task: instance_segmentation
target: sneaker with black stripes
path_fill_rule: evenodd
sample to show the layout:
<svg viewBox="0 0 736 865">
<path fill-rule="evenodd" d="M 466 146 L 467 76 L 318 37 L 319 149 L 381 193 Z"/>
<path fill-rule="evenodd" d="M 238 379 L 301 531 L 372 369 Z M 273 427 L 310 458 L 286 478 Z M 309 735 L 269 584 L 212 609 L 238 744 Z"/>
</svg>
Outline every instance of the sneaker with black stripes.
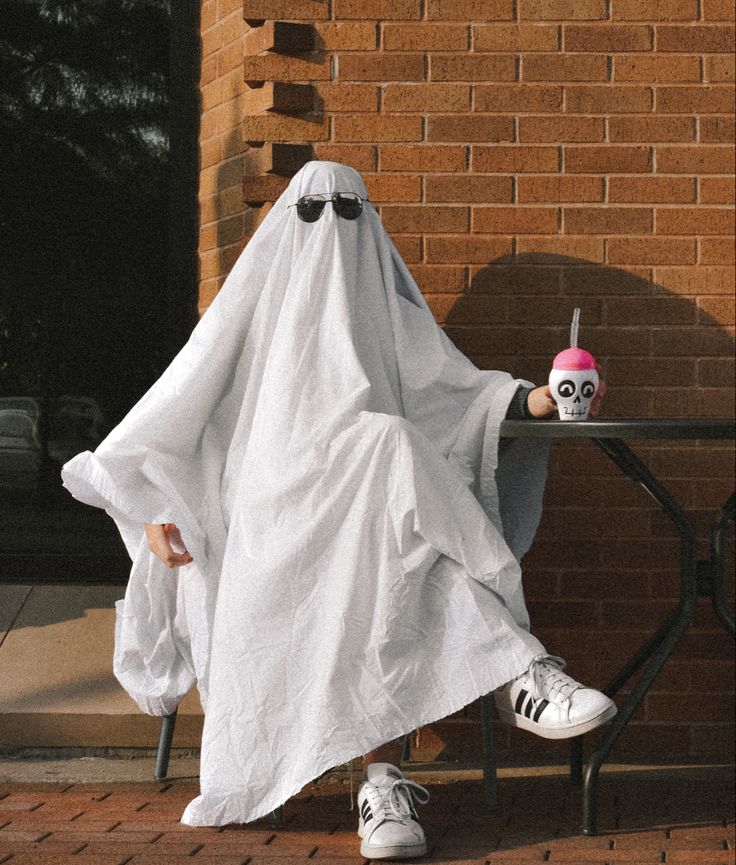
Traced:
<svg viewBox="0 0 736 865">
<path fill-rule="evenodd" d="M 499 716 L 505 723 L 528 730 L 544 738 L 561 739 L 580 735 L 601 725 L 611 719 L 618 711 L 612 700 L 600 691 L 582 685 L 563 672 L 566 663 L 561 657 L 549 655 L 537 655 L 525 673 L 494 691 L 494 699 Z"/>
<path fill-rule="evenodd" d="M 390 763 L 374 762 L 366 767 L 357 798 L 360 815 L 358 833 L 362 840 L 360 850 L 362 855 L 371 859 L 403 859 L 424 855 L 428 849 L 423 829 L 414 817 L 418 817 L 412 798 L 418 790 L 427 795 L 424 799 L 417 797 L 420 802 L 427 802 L 431 794 L 425 787 L 405 777 L 399 768 Z"/>
</svg>

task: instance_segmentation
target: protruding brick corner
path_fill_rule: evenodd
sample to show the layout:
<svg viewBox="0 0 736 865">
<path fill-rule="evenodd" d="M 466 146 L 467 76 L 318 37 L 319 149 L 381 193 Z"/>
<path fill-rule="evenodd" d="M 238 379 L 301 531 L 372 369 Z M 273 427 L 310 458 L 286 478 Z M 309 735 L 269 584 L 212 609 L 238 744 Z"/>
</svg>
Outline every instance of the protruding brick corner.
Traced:
<svg viewBox="0 0 736 865">
<path fill-rule="evenodd" d="M 243 18 L 250 24 L 269 19 L 304 20 L 310 21 L 327 19 L 329 15 L 328 0 L 243 0 Z"/>
<path fill-rule="evenodd" d="M 243 199 L 250 206 L 259 206 L 266 202 L 273 202 L 278 198 L 288 185 L 288 179 L 278 175 L 265 175 L 261 176 L 246 176 L 243 180 Z"/>
<path fill-rule="evenodd" d="M 326 16 L 326 4 L 312 0 L 308 3 L 244 2 L 243 13 L 246 20 L 261 21 L 244 37 L 243 79 L 248 86 L 243 101 L 245 111 L 242 124 L 242 137 L 253 152 L 247 162 L 243 190 L 244 201 L 252 205 L 275 200 L 285 187 L 283 178 L 291 176 L 307 161 L 313 158 L 313 151 L 308 142 L 329 140 L 329 123 L 323 114 L 324 101 L 312 82 L 331 80 L 331 60 L 324 50 L 324 40 L 312 23 L 259 19 L 280 16 L 290 18 L 309 17 L 313 19 Z"/>
<path fill-rule="evenodd" d="M 250 176 L 269 174 L 291 177 L 307 162 L 315 158 L 312 144 L 265 143 L 260 147 L 252 147 L 246 152 L 245 174 Z"/>
<path fill-rule="evenodd" d="M 281 54 L 290 55 L 308 54 L 317 50 L 317 33 L 312 25 L 283 21 L 265 21 L 262 25 L 255 27 L 248 31 L 243 41 L 244 55 L 256 55 L 266 51 L 276 51 Z"/>
<path fill-rule="evenodd" d="M 314 87 L 309 84 L 299 84 L 275 81 L 276 82 L 264 82 L 261 87 L 250 88 L 244 95 L 244 102 L 246 110 L 248 116 L 261 114 L 267 111 L 272 111 L 280 114 L 295 115 L 313 114 L 315 110 L 316 96 Z"/>
<path fill-rule="evenodd" d="M 267 111 L 262 114 L 247 116 L 243 123 L 243 140 L 250 144 L 257 146 L 262 142 L 324 141 L 328 139 L 328 120 L 316 120 L 306 117 L 298 117 Z"/>
<path fill-rule="evenodd" d="M 254 222 L 253 216 L 245 227 L 248 234 L 252 234 L 260 223 L 272 204 L 286 188 L 291 177 L 307 162 L 314 158 L 312 147 L 308 144 L 269 143 L 257 147 L 251 147 L 245 155 L 245 174 L 242 185 L 243 202 L 253 209 L 260 208 L 261 212 Z"/>
</svg>

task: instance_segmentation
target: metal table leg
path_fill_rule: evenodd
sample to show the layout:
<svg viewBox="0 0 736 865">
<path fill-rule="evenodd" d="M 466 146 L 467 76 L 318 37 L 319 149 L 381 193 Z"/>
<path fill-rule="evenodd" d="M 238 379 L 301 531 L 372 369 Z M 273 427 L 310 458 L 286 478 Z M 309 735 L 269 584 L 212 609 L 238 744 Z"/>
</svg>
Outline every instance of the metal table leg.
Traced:
<svg viewBox="0 0 736 865">
<path fill-rule="evenodd" d="M 732 636 L 736 636 L 733 612 L 730 608 L 725 587 L 725 572 L 723 542 L 723 535 L 729 523 L 735 522 L 736 502 L 736 493 L 733 493 L 722 509 L 714 524 L 711 536 L 711 555 L 708 584 L 700 586 L 701 593 L 711 595 L 715 612 L 722 623 Z"/>
<path fill-rule="evenodd" d="M 673 627 L 657 648 L 650 663 L 645 669 L 641 677 L 603 735 L 589 758 L 584 775 L 583 788 L 583 834 L 590 835 L 597 835 L 597 804 L 596 799 L 599 770 L 619 735 L 645 695 L 647 691 L 689 624 L 694 610 L 694 604 L 684 603 Z"/>
<path fill-rule="evenodd" d="M 577 787 L 582 784 L 583 758 L 583 735 L 573 737 L 570 742 L 570 781 L 572 785 Z"/>
<path fill-rule="evenodd" d="M 697 574 L 698 570 L 696 533 L 682 508 L 621 439 L 594 439 L 595 442 L 622 471 L 638 483 L 652 496 L 675 525 L 681 538 L 680 551 L 680 603 L 668 619 L 625 666 L 605 691 L 609 695 L 615 693 L 635 671 L 645 664 L 641 677 L 619 710 L 589 758 L 583 780 L 583 834 L 597 835 L 597 787 L 599 770 L 621 732 L 646 694 L 653 681 L 681 638 L 694 613 L 698 590 Z"/>
</svg>

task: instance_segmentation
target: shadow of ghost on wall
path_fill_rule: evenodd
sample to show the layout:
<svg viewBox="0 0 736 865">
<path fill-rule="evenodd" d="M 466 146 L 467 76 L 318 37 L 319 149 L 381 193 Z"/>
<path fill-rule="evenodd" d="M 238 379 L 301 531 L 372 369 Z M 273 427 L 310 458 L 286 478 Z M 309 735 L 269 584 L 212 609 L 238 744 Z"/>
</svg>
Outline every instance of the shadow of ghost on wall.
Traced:
<svg viewBox="0 0 736 865">
<path fill-rule="evenodd" d="M 697 289 L 681 294 L 631 272 L 577 258 L 543 253 L 528 253 L 498 258 L 476 272 L 466 293 L 456 300 L 444 318 L 444 328 L 456 346 L 482 368 L 504 370 L 539 384 L 546 383 L 554 355 L 569 345 L 569 331 L 574 307 L 581 307 L 579 344 L 593 353 L 603 367 L 608 389 L 601 415 L 611 417 L 723 416 L 733 409 L 733 338 L 723 326 L 697 305 Z"/>
</svg>

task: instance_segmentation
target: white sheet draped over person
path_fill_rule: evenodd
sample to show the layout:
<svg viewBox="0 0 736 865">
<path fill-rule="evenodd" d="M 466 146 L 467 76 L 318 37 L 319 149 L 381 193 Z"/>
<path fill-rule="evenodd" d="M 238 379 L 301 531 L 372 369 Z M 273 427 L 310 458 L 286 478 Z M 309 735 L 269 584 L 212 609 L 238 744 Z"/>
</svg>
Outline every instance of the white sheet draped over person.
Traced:
<svg viewBox="0 0 736 865">
<path fill-rule="evenodd" d="M 303 195 L 351 192 L 368 199 L 362 177 L 352 166 L 310 160 L 291 180 L 239 257 L 215 298 L 171 364 L 94 451 L 81 452 L 62 467 L 63 484 L 77 499 L 105 510 L 115 521 L 133 561 L 125 598 L 117 602 L 114 674 L 145 713 L 169 714 L 195 683 L 205 711 L 201 756 L 201 794 L 188 804 L 181 821 L 194 826 L 249 822 L 272 811 L 325 771 L 462 707 L 522 673 L 544 648 L 530 632 L 518 561 L 530 545 L 540 517 L 548 454 L 544 440 L 499 441 L 499 425 L 521 380 L 504 372 L 479 369 L 455 347 L 439 326 L 369 200 L 355 220 L 339 216 L 329 200 L 318 220 L 304 223 L 293 206 Z M 174 522 L 193 561 L 171 570 L 149 551 L 143 524 Z"/>
</svg>

